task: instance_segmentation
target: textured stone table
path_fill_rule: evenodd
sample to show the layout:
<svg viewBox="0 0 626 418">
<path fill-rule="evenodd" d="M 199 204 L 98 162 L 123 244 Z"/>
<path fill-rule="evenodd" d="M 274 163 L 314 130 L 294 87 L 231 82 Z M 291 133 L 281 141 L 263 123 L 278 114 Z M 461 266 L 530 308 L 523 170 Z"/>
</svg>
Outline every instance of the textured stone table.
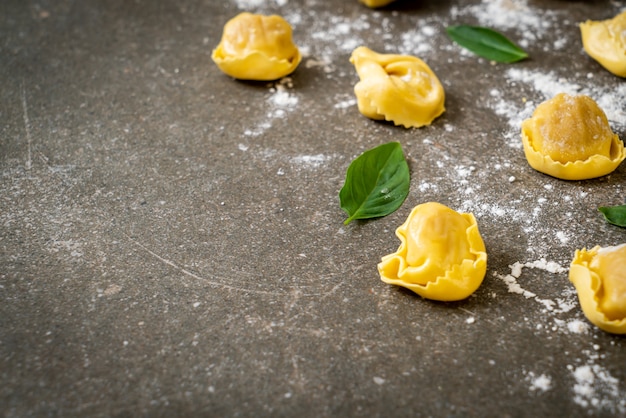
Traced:
<svg viewBox="0 0 626 418">
<path fill-rule="evenodd" d="M 604 108 L 616 133 L 626 138 L 626 85 L 587 56 L 581 46 L 578 22 L 610 18 L 624 8 L 623 1 L 401 1 L 381 10 L 370 10 L 356 1 L 288 0 L 38 1 L 4 0 L 0 6 L 0 367 L 0 410 L 3 417 L 48 416 L 463 416 L 622 416 L 626 414 L 626 341 L 588 324 L 566 273 L 576 248 L 626 243 L 626 230 L 606 224 L 596 207 L 624 203 L 626 164 L 605 178 L 567 183 L 529 168 L 521 148 L 519 125 L 539 103 L 561 91 L 589 94 Z M 416 204 L 434 200 L 476 216 L 489 254 L 487 277 L 473 297 L 459 303 L 436 303 L 380 281 L 375 264 L 400 244 L 394 232 Z M 429 64 L 446 88 L 446 112 L 428 128 L 408 129 L 370 120 L 359 114 L 352 89 L 358 78 L 348 58 L 359 44 L 380 52 L 416 54 Z M 292 76 L 274 83 L 238 82 L 221 73 L 209 58 L 227 20 L 242 11 L 280 14 L 291 23 L 304 60 Z M 388 141 L 401 142 L 411 168 L 411 192 L 401 208 L 387 217 L 344 225 L 338 197 L 349 162 L 363 151 Z M 462 23 L 485 25 L 501 31 L 528 51 L 531 58 L 516 64 L 494 64 L 466 52 L 449 40 L 444 27 Z"/>
</svg>

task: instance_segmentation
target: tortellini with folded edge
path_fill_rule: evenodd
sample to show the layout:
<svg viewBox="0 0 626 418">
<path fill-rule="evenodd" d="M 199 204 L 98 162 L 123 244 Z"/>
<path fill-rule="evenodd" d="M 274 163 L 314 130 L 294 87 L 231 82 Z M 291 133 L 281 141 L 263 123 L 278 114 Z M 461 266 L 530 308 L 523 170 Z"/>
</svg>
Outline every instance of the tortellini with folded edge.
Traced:
<svg viewBox="0 0 626 418">
<path fill-rule="evenodd" d="M 590 56 L 606 69 L 617 76 L 626 77 L 626 10 L 613 18 L 602 21 L 593 21 L 589 20 L 580 24 L 581 36 L 584 49 L 587 53 Z"/>
<path fill-rule="evenodd" d="M 225 24 L 221 41 L 212 54 L 212 59 L 223 72 L 232 77 L 243 80 L 271 81 L 287 76 L 295 70 L 301 61 L 301 55 L 292 38 L 292 29 L 288 22 L 278 15 L 265 16 L 243 12 L 230 20 Z"/>
<path fill-rule="evenodd" d="M 522 142 L 527 161 L 536 170 L 560 179 L 571 180 L 583 180 L 602 176 L 613 172 L 626 157 L 626 151 L 623 143 L 611 129 L 606 115 L 593 99 L 584 95 L 573 96 L 565 93 L 560 93 L 553 98 L 542 103 L 536 108 L 531 118 L 525 120 L 522 124 Z"/>
<path fill-rule="evenodd" d="M 351 55 L 350 62 L 354 64 L 360 80 L 356 85 L 354 89 L 359 110 L 366 117 L 377 120 L 386 120 L 409 128 L 430 125 L 432 121 L 443 113 L 445 97 L 444 90 L 439 80 L 426 63 L 416 57 L 405 55 L 379 54 L 366 47 L 362 46 L 355 49 Z"/>
<path fill-rule="evenodd" d="M 590 322 L 607 332 L 618 334 L 626 334 L 626 243 L 617 246 L 603 247 L 597 246 L 589 250 L 577 250 L 570 267 L 569 278 L 576 288 L 580 304 L 583 312 Z"/>
<path fill-rule="evenodd" d="M 381 280 L 387 283 L 404 287 L 427 299 L 442 301 L 455 301 L 467 298 L 480 286 L 486 273 L 487 263 L 487 253 L 474 216 L 470 213 L 459 213 L 444 205 L 434 202 L 428 202 L 415 207 L 405 222 L 395 232 L 401 243 L 396 252 L 383 257 L 378 266 Z"/>
</svg>

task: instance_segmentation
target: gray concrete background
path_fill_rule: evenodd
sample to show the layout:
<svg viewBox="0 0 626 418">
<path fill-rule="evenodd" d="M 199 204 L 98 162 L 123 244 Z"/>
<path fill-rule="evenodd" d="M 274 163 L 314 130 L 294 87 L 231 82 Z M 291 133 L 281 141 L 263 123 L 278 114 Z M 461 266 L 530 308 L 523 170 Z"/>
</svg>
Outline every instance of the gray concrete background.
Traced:
<svg viewBox="0 0 626 418">
<path fill-rule="evenodd" d="M 5 0 L 0 5 L 0 391 L 0 412 L 4 417 L 53 416 L 626 416 L 626 348 L 624 339 L 587 325 L 566 272 L 576 248 L 626 243 L 626 231 L 606 224 L 596 207 L 624 203 L 625 164 L 607 178 L 569 183 L 534 172 L 526 163 L 519 141 L 519 124 L 537 104 L 559 91 L 588 93 L 601 104 L 622 140 L 626 135 L 626 85 L 583 53 L 577 26 L 583 19 L 607 19 L 625 8 L 622 1 L 400 1 L 384 10 L 373 11 L 352 0 L 336 2 L 317 0 L 37 1 Z M 472 298 L 456 303 L 435 303 L 379 281 L 375 264 L 400 244 L 393 233 L 416 204 L 433 200 L 476 215 L 489 255 L 486 280 Z M 411 130 L 365 119 L 356 108 L 352 89 L 358 78 L 348 59 L 352 48 L 362 44 L 380 52 L 411 53 L 426 60 L 446 88 L 446 112 L 429 127 Z M 226 20 L 243 11 L 280 14 L 290 22 L 305 58 L 294 74 L 278 83 L 241 83 L 221 74 L 210 58 Z M 337 198 L 349 162 L 363 151 L 390 140 L 400 141 L 409 161 L 412 175 L 410 195 L 398 211 L 384 218 L 346 225 Z M 524 46 L 532 58 L 514 65 L 494 65 L 455 46 L 445 35 L 445 26 L 461 23 L 490 25 Z"/>
</svg>

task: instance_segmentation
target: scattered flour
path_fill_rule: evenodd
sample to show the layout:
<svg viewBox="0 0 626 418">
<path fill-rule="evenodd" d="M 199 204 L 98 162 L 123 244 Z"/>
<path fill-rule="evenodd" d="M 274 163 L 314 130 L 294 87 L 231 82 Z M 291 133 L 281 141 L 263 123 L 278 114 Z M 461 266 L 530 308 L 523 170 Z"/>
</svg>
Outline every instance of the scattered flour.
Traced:
<svg viewBox="0 0 626 418">
<path fill-rule="evenodd" d="M 83 251 L 81 247 L 81 243 L 71 240 L 58 240 L 52 239 L 47 242 L 47 249 L 49 252 L 56 253 L 60 251 L 64 251 L 69 253 L 71 257 L 80 257 L 83 255 Z"/>
<path fill-rule="evenodd" d="M 257 11 L 258 9 L 262 9 L 269 5 L 284 6 L 288 4 L 289 0 L 234 0 L 238 8 L 244 11 L 253 12 Z"/>
<path fill-rule="evenodd" d="M 533 268 L 544 270 L 554 274 L 561 273 L 566 273 L 568 270 L 565 268 L 561 267 L 558 263 L 550 261 L 546 261 L 545 259 L 542 259 L 527 263 L 523 266 Z"/>
<path fill-rule="evenodd" d="M 594 407 L 595 409 L 608 411 L 613 414 L 622 414 L 626 413 L 626 392 L 620 389 L 619 380 L 614 377 L 605 369 L 599 365 L 594 363 L 593 356 L 588 363 L 577 367 L 568 366 L 576 382 L 573 388 L 574 396 L 574 402 L 583 407 Z"/>
<path fill-rule="evenodd" d="M 383 385 L 385 383 L 385 379 L 377 376 L 373 378 L 374 383 L 376 383 L 378 385 Z"/>
<path fill-rule="evenodd" d="M 423 193 L 424 192 L 430 190 L 436 191 L 438 188 L 436 184 L 431 183 L 423 181 L 418 185 L 418 190 Z"/>
<path fill-rule="evenodd" d="M 316 155 L 301 155 L 291 158 L 291 162 L 294 164 L 303 166 L 316 168 L 321 166 L 329 161 L 333 157 L 322 154 L 318 154 Z"/>
<path fill-rule="evenodd" d="M 479 4 L 462 7 L 454 6 L 451 9 L 452 20 L 464 20 L 468 16 L 473 16 L 479 25 L 492 28 L 517 35 L 510 37 L 521 46 L 525 47 L 541 39 L 551 31 L 554 37 L 554 25 L 561 17 L 557 12 L 540 8 L 535 5 L 529 5 L 527 0 L 484 0 Z"/>
<path fill-rule="evenodd" d="M 552 378 L 544 374 L 537 376 L 532 372 L 528 372 L 527 379 L 530 383 L 530 390 L 540 392 L 546 392 L 552 388 Z"/>
<path fill-rule="evenodd" d="M 528 299 L 533 299 L 544 306 L 545 310 L 554 313 L 561 313 L 570 311 L 574 306 L 573 302 L 568 302 L 561 299 L 553 300 L 540 298 L 534 293 L 523 288 L 516 280 L 522 275 L 523 268 L 531 268 L 543 270 L 553 274 L 567 273 L 567 269 L 563 268 L 557 262 L 548 261 L 544 259 L 523 263 L 517 262 L 509 266 L 512 273 L 504 275 L 494 272 L 493 275 L 504 282 L 507 286 L 509 292 L 519 294 Z"/>
<path fill-rule="evenodd" d="M 264 118 L 252 128 L 246 128 L 243 135 L 250 136 L 257 136 L 261 135 L 273 126 L 273 120 L 284 118 L 290 113 L 297 109 L 299 101 L 298 96 L 290 91 L 293 87 L 293 80 L 289 77 L 285 77 L 277 82 L 270 84 L 269 92 L 270 94 L 266 101 L 268 110 Z"/>
<path fill-rule="evenodd" d="M 574 377 L 577 383 L 574 388 L 576 395 L 575 401 L 583 406 L 588 406 L 588 399 L 592 398 L 594 394 L 593 384 L 595 380 L 595 376 L 590 365 L 584 365 L 576 368 L 573 372 Z"/>
<path fill-rule="evenodd" d="M 340 77 L 348 75 L 353 77 L 353 73 L 337 73 L 334 63 L 338 60 L 346 60 L 355 48 L 365 45 L 365 38 L 374 34 L 383 41 L 380 45 L 366 45 L 378 52 L 415 55 L 421 56 L 437 52 L 437 43 L 432 39 L 446 39 L 446 45 L 450 45 L 442 31 L 442 21 L 429 18 L 419 18 L 413 24 L 416 29 L 404 31 L 397 36 L 396 21 L 400 14 L 394 11 L 389 14 L 373 10 L 367 10 L 358 15 L 345 16 L 327 11 L 320 11 L 312 8 L 308 11 L 293 11 L 285 7 L 281 12 L 283 16 L 294 28 L 294 39 L 304 57 L 304 65 L 308 67 L 323 67 L 325 73 Z"/>
<path fill-rule="evenodd" d="M 601 346 L 594 344 L 592 350 L 582 350 L 587 357 L 587 361 L 583 364 L 576 367 L 570 365 L 566 366 L 571 372 L 575 382 L 572 388 L 574 402 L 582 407 L 621 415 L 626 414 L 626 391 L 620 387 L 620 381 L 612 376 L 609 371 L 595 362 L 602 357 L 598 352 Z M 566 301 L 558 299 L 554 301 L 547 299 L 540 299 L 533 293 L 524 289 L 517 283 L 517 279 L 522 275 L 524 268 L 537 268 L 555 274 L 564 273 L 568 270 L 556 263 L 541 259 L 533 262 L 521 263 L 517 262 L 510 266 L 512 273 L 505 275 L 493 274 L 506 283 L 510 292 L 520 294 L 528 298 L 532 298 L 544 306 L 549 313 L 553 315 L 570 311 L 576 306 L 576 302 L 572 300 Z M 591 328 L 587 322 L 577 319 L 567 321 L 561 320 L 555 317 L 552 331 L 560 330 L 575 334 L 587 334 Z M 552 378 L 545 374 L 536 375 L 531 371 L 527 375 L 530 391 L 546 392 L 552 388 Z M 537 324 L 537 330 L 542 329 L 543 325 Z"/>
<path fill-rule="evenodd" d="M 355 17 L 353 16 L 348 17 L 335 14 L 323 13 L 317 13 L 317 16 L 309 20 L 316 22 L 309 28 L 307 41 L 311 41 L 313 44 L 304 43 L 306 50 L 315 57 L 320 58 L 325 62 L 333 62 L 338 55 L 345 55 L 349 54 L 357 47 L 366 44 L 361 34 L 371 29 L 370 19 L 373 18 L 371 14 L 364 14 Z"/>
<path fill-rule="evenodd" d="M 433 44 L 431 41 L 436 32 L 434 28 L 425 22 L 424 24 L 418 24 L 416 29 L 405 32 L 400 37 L 401 44 L 398 46 L 392 43 L 387 45 L 386 50 L 389 52 L 418 56 L 423 56 L 434 51 Z"/>
<path fill-rule="evenodd" d="M 569 242 L 569 238 L 565 232 L 561 231 L 557 231 L 556 236 L 562 244 L 565 244 Z"/>
<path fill-rule="evenodd" d="M 284 90 L 277 90 L 270 98 L 270 102 L 276 107 L 283 109 L 288 108 L 292 108 L 296 106 L 298 102 L 298 98 L 295 96 Z"/>
<path fill-rule="evenodd" d="M 588 324 L 589 323 L 584 322 L 580 320 L 572 320 L 566 324 L 569 331 L 570 332 L 576 334 L 584 334 L 588 333 L 590 328 Z"/>
<path fill-rule="evenodd" d="M 469 181 L 466 179 L 476 170 L 476 166 L 472 166 L 466 167 L 462 165 L 458 166 L 456 166 L 455 169 L 457 172 L 458 176 L 461 180 L 460 184 L 467 184 Z"/>
<path fill-rule="evenodd" d="M 353 98 L 346 98 L 340 99 L 340 101 L 335 104 L 334 107 L 336 109 L 345 109 L 356 105 L 358 103 L 357 102 L 356 98 L 352 97 Z"/>
</svg>

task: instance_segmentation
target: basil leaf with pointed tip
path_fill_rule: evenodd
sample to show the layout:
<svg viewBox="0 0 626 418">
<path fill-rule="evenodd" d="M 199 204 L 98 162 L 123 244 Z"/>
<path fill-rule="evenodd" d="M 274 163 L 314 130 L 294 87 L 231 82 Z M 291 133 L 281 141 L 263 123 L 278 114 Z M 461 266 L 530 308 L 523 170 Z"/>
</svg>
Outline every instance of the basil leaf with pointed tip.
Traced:
<svg viewBox="0 0 626 418">
<path fill-rule="evenodd" d="M 347 224 L 356 219 L 366 219 L 385 216 L 393 212 L 400 207 L 409 192 L 410 180 L 409 169 L 400 142 L 390 142 L 368 150 L 352 161 L 347 170 L 345 182 L 339 193 L 340 206 L 349 216 L 343 223 Z"/>
<path fill-rule="evenodd" d="M 519 61 L 528 57 L 527 53 L 503 35 L 491 29 L 479 26 L 459 25 L 457 26 L 451 26 L 446 28 L 447 33 L 452 40 L 461 46 L 480 56 L 496 62 L 509 63 Z"/>
<path fill-rule="evenodd" d="M 598 209 L 604 216 L 607 222 L 614 225 L 626 228 L 626 205 L 619 205 L 621 206 L 599 207 Z"/>
</svg>

